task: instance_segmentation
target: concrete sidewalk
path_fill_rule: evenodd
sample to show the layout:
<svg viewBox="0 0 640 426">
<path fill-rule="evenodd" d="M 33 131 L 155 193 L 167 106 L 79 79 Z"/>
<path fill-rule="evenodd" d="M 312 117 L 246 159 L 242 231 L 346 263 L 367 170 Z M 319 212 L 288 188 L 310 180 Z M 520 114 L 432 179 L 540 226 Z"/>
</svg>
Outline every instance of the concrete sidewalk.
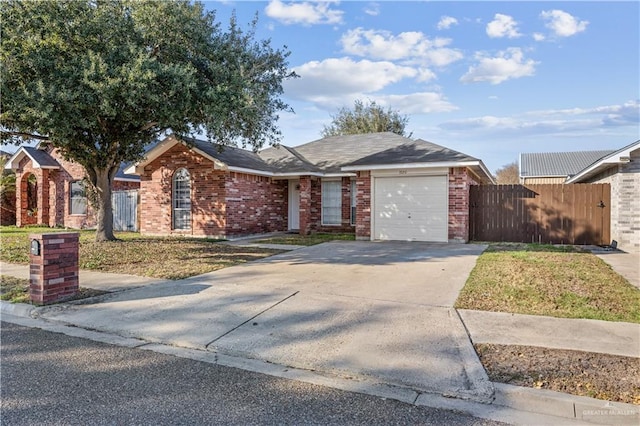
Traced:
<svg viewBox="0 0 640 426">
<path fill-rule="evenodd" d="M 489 343 L 507 345 L 516 345 L 533 346 L 600 353 L 640 358 L 640 324 L 592 320 L 588 319 L 572 319 L 494 312 L 458 309 L 473 343 Z"/>
<path fill-rule="evenodd" d="M 594 254 L 607 263 L 618 273 L 624 277 L 634 286 L 640 290 L 640 252 L 603 251 L 599 251 L 593 251 Z"/>
</svg>

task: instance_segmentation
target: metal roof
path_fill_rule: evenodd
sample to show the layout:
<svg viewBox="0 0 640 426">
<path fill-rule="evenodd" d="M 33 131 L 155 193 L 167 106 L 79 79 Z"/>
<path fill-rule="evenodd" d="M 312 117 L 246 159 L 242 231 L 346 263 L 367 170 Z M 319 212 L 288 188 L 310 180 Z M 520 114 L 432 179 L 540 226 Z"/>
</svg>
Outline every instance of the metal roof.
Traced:
<svg viewBox="0 0 640 426">
<path fill-rule="evenodd" d="M 520 177 L 566 177 L 574 175 L 600 159 L 611 154 L 615 150 L 601 150 L 597 151 L 556 152 L 542 153 L 522 153 L 520 156 L 519 173 Z"/>
</svg>

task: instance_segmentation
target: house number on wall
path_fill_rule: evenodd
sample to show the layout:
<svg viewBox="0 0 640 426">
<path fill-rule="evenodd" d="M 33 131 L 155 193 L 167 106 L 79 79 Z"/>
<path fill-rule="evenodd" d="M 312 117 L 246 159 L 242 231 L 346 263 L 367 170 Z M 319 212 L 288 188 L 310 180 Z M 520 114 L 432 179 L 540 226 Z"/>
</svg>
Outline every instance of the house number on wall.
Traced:
<svg viewBox="0 0 640 426">
<path fill-rule="evenodd" d="M 399 175 L 405 175 L 407 174 L 407 170 L 399 170 Z"/>
</svg>

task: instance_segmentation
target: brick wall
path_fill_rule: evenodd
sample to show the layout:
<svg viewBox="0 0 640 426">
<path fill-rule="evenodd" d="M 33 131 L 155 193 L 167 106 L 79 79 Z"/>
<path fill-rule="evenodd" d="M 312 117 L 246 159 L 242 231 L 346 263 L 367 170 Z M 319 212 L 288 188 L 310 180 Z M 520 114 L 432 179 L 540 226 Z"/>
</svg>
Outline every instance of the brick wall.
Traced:
<svg viewBox="0 0 640 426">
<path fill-rule="evenodd" d="M 40 254 L 30 254 L 30 282 L 29 286 L 30 298 L 33 303 L 39 305 L 44 305 L 61 301 L 67 299 L 76 294 L 79 289 L 79 233 L 48 233 L 46 234 L 31 234 L 28 239 L 38 241 L 40 249 Z"/>
<path fill-rule="evenodd" d="M 356 239 L 361 240 L 369 240 L 371 237 L 371 179 L 369 171 L 359 171 L 356 180 L 356 222 L 355 229 Z"/>
<path fill-rule="evenodd" d="M 140 203 L 140 232 L 149 235 L 186 235 L 219 237 L 236 236 L 277 231 L 287 231 L 287 182 L 254 175 L 215 170 L 213 162 L 190 150 L 181 144 L 177 144 L 147 166 L 141 176 Z M 187 168 L 191 178 L 191 228 L 187 230 L 174 230 L 172 224 L 172 177 L 179 168 Z"/>
<path fill-rule="evenodd" d="M 629 163 L 617 165 L 596 176 L 590 180 L 590 183 L 609 183 L 611 187 L 611 239 L 618 241 L 618 247 L 626 251 L 640 252 L 640 198 L 638 194 L 640 190 L 640 148 L 638 150 L 631 152 Z"/>
<path fill-rule="evenodd" d="M 287 182 L 283 180 L 274 180 L 270 178 L 242 173 L 228 173 L 225 184 L 226 198 L 227 225 L 226 230 L 227 235 L 245 235 L 256 234 L 287 230 Z"/>
<path fill-rule="evenodd" d="M 466 168 L 451 168 L 449 172 L 448 182 L 449 188 L 448 200 L 449 204 L 448 209 L 448 239 L 452 242 L 467 242 L 469 239 L 469 186 L 477 184 L 473 179 Z"/>
</svg>

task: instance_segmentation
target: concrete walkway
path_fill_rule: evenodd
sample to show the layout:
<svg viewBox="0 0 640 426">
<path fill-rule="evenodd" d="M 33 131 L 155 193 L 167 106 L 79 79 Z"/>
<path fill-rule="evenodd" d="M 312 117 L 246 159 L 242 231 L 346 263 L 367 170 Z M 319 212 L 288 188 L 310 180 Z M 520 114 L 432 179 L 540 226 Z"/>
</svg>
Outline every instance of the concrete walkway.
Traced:
<svg viewBox="0 0 640 426">
<path fill-rule="evenodd" d="M 593 253 L 607 263 L 618 273 L 624 277 L 634 286 L 640 290 L 640 252 L 602 251 L 598 251 Z"/>
<path fill-rule="evenodd" d="M 573 350 L 608 354 L 640 358 L 640 324 L 592 320 L 588 319 L 569 319 L 506 313 L 469 310 L 458 310 L 468 331 L 473 343 L 489 343 L 507 345 L 521 345 Z"/>
</svg>

